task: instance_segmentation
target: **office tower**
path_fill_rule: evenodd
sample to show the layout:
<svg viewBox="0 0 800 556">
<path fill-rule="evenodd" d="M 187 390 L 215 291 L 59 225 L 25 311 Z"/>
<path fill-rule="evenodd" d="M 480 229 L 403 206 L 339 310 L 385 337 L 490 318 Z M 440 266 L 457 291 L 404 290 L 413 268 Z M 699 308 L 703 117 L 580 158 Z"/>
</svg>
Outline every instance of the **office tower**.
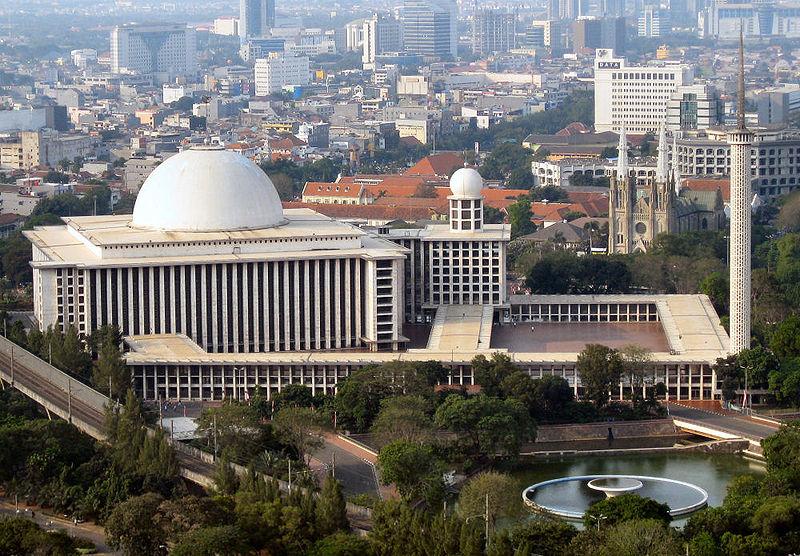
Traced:
<svg viewBox="0 0 800 556">
<path fill-rule="evenodd" d="M 473 22 L 473 53 L 481 55 L 485 55 L 498 52 L 506 52 L 515 47 L 515 34 L 516 14 L 506 13 L 496 10 L 486 9 L 476 13 Z"/>
<path fill-rule="evenodd" d="M 403 11 L 403 38 L 405 49 L 409 53 L 432 57 L 456 57 L 458 41 L 457 22 L 457 4 L 452 0 L 405 0 Z"/>
<path fill-rule="evenodd" d="M 111 35 L 111 68 L 113 73 L 135 73 L 153 76 L 156 81 L 161 82 L 169 81 L 178 76 L 193 74 L 196 70 L 196 52 L 195 31 L 184 24 L 127 24 L 113 28 Z"/>
<path fill-rule="evenodd" d="M 601 12 L 604 17 L 620 17 L 624 15 L 625 9 L 625 0 L 602 0 L 601 5 Z"/>
<path fill-rule="evenodd" d="M 399 21 L 390 16 L 383 14 L 376 14 L 372 17 L 364 20 L 362 27 L 363 47 L 362 62 L 366 65 L 370 65 L 374 64 L 378 55 L 393 52 L 398 52 L 402 50 L 402 30 Z"/>
<path fill-rule="evenodd" d="M 657 131 L 660 124 L 666 120 L 668 102 L 679 86 L 692 84 L 694 77 L 692 66 L 668 62 L 653 62 L 648 65 L 630 67 L 624 57 L 617 57 L 613 51 L 608 49 L 598 49 L 596 53 L 595 66 L 595 131 L 618 131 L 623 121 L 629 133 L 640 134 Z"/>
<path fill-rule="evenodd" d="M 668 35 L 671 31 L 671 23 L 669 13 L 660 9 L 656 6 L 645 6 L 642 13 L 639 17 L 638 22 L 638 36 L 645 37 L 658 37 Z"/>
<path fill-rule="evenodd" d="M 712 86 L 705 84 L 679 86 L 671 96 L 667 106 L 667 128 L 672 131 L 683 130 L 702 130 L 722 123 L 724 115 L 724 104 L 720 98 L 719 92 Z"/>
<path fill-rule="evenodd" d="M 583 18 L 573 22 L 573 47 L 575 52 L 600 48 L 611 49 L 616 53 L 623 54 L 626 46 L 626 38 L 625 17 L 611 17 L 609 18 Z"/>
<path fill-rule="evenodd" d="M 269 34 L 270 29 L 275 26 L 275 0 L 240 0 L 240 6 L 239 29 L 242 42 L 251 37 L 263 37 Z"/>
<path fill-rule="evenodd" d="M 744 53 L 742 32 L 740 29 L 737 127 L 727 135 L 731 153 L 730 172 L 730 258 L 729 262 L 730 298 L 730 353 L 736 354 L 750 347 L 751 303 L 751 202 L 752 192 L 751 147 L 754 135 L 747 129 L 745 122 Z"/>
<path fill-rule="evenodd" d="M 255 63 L 255 91 L 257 96 L 265 96 L 281 92 L 286 87 L 296 87 L 306 85 L 310 82 L 309 58 L 304 56 L 290 56 L 279 53 L 271 53 L 268 58 L 257 59 Z"/>
</svg>

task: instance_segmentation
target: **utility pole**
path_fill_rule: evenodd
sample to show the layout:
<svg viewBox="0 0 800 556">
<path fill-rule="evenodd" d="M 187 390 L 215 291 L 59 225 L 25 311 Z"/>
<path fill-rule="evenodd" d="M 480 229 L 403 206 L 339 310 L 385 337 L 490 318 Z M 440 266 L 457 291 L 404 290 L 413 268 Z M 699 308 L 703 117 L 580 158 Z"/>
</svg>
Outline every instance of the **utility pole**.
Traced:
<svg viewBox="0 0 800 556">
<path fill-rule="evenodd" d="M 15 373 L 14 356 L 14 352 L 13 343 L 11 347 L 10 358 L 10 368 L 11 380 L 11 384 L 13 387 L 15 380 Z"/>
<path fill-rule="evenodd" d="M 288 459 L 288 490 L 291 491 L 292 485 L 291 465 L 291 459 Z"/>
<path fill-rule="evenodd" d="M 217 453 L 217 424 L 216 413 L 214 413 L 213 422 L 213 426 L 214 448 L 214 460 L 216 463 Z"/>
<path fill-rule="evenodd" d="M 489 493 L 487 492 L 485 496 L 485 548 L 487 553 L 488 553 L 490 541 L 489 538 Z"/>
<path fill-rule="evenodd" d="M 161 400 L 160 393 L 157 397 L 158 404 L 159 408 L 159 425 L 163 430 L 163 414 Z"/>
<path fill-rule="evenodd" d="M 48 345 L 48 351 L 49 363 L 52 367 L 52 341 L 50 341 Z"/>
<path fill-rule="evenodd" d="M 71 390 L 71 379 L 68 375 L 67 379 L 68 385 L 68 422 L 72 424 L 72 413 Z"/>
<path fill-rule="evenodd" d="M 336 452 L 332 452 L 332 456 L 331 473 L 333 478 L 335 478 L 336 457 Z"/>
</svg>

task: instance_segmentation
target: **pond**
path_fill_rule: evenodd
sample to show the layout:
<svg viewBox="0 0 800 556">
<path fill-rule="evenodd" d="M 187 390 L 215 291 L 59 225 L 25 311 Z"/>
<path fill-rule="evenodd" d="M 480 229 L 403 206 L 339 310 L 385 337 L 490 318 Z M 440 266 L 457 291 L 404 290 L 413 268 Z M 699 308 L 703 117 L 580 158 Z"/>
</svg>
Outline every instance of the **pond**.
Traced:
<svg viewBox="0 0 800 556">
<path fill-rule="evenodd" d="M 735 455 L 721 454 L 673 453 L 664 455 L 592 457 L 532 461 L 514 469 L 511 474 L 520 481 L 520 493 L 529 486 L 544 481 L 570 476 L 597 475 L 630 475 L 656 477 L 691 483 L 708 492 L 708 506 L 719 506 L 723 502 L 728 484 L 736 476 L 746 474 L 764 474 L 765 470 L 764 464 Z M 581 513 L 593 502 L 605 498 L 604 494 L 588 487 L 586 481 L 570 481 L 549 486 L 535 493 L 535 501 L 544 506 L 562 508 L 567 511 Z M 675 507 L 692 502 L 684 499 L 684 493 L 667 482 L 638 491 L 641 496 L 648 496 Z M 686 519 L 677 519 L 674 524 L 680 526 Z"/>
</svg>

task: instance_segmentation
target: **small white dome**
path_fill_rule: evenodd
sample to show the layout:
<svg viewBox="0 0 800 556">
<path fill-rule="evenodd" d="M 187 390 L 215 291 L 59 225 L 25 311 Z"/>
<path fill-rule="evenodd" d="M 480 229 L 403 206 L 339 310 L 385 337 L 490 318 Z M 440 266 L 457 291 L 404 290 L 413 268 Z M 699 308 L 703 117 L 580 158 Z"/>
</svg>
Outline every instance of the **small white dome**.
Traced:
<svg viewBox="0 0 800 556">
<path fill-rule="evenodd" d="M 273 227 L 285 223 L 280 199 L 270 179 L 259 167 L 246 157 L 219 147 L 197 147 L 172 156 L 159 165 L 144 182 L 136 201 L 131 226 L 138 228 L 172 231 L 201 232 L 246 230 Z"/>
<path fill-rule="evenodd" d="M 464 167 L 454 172 L 450 179 L 450 187 L 452 196 L 462 198 L 471 198 L 476 199 L 480 198 L 483 186 L 483 179 L 476 169 Z"/>
</svg>

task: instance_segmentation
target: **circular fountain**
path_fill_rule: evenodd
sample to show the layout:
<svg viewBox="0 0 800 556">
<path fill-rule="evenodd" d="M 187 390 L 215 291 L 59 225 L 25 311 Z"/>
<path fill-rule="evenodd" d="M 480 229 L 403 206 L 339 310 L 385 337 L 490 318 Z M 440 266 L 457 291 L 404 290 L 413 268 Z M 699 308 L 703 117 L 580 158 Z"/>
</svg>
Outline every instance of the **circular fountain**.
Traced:
<svg viewBox="0 0 800 556">
<path fill-rule="evenodd" d="M 630 493 L 640 489 L 644 486 L 643 482 L 637 479 L 625 477 L 611 477 L 607 478 L 597 478 L 592 480 L 587 483 L 588 487 L 594 490 L 601 491 L 609 498 L 614 497 L 620 494 Z"/>
<path fill-rule="evenodd" d="M 631 475 L 582 475 L 559 478 L 541 482 L 530 486 L 523 491 L 522 496 L 526 505 L 537 512 L 580 521 L 591 504 L 605 497 L 611 497 L 634 492 L 640 495 L 668 505 L 673 518 L 687 515 L 705 507 L 708 502 L 708 493 L 700 487 L 691 483 L 659 477 Z"/>
</svg>

